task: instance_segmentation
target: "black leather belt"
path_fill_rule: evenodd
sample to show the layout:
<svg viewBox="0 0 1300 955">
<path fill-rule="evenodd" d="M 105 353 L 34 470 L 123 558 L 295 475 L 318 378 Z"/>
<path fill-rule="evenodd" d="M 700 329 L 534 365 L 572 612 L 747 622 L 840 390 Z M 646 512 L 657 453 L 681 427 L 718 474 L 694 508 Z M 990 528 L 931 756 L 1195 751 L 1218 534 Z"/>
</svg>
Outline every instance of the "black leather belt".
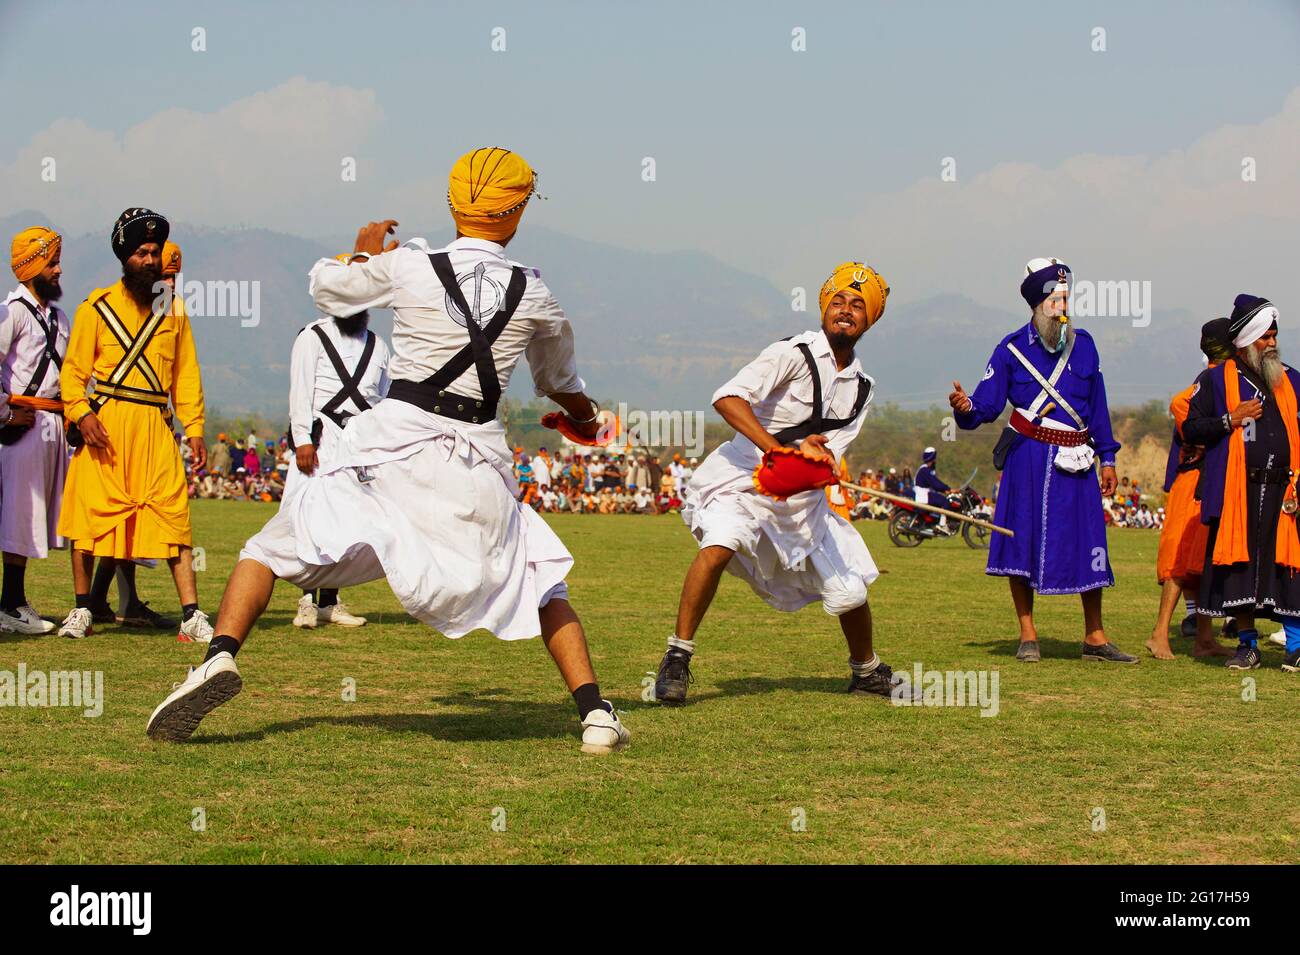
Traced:
<svg viewBox="0 0 1300 955">
<path fill-rule="evenodd" d="M 1292 475 L 1288 469 L 1282 468 L 1247 468 L 1247 478 L 1250 483 L 1265 484 L 1288 484 Z"/>
<path fill-rule="evenodd" d="M 404 380 L 393 380 L 386 396 L 413 404 L 425 411 L 464 422 L 478 424 L 496 419 L 497 403 L 467 397 L 421 383 Z"/>
</svg>

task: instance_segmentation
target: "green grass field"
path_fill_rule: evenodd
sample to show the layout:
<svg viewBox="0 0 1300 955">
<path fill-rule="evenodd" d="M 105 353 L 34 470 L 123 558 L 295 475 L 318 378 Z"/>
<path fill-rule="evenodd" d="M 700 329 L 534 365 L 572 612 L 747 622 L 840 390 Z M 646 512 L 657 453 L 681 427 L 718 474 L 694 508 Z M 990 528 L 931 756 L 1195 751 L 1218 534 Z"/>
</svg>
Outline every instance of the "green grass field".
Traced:
<svg viewBox="0 0 1300 955">
<path fill-rule="evenodd" d="M 1155 611 L 1155 532 L 1112 531 L 1112 557 L 1120 583 L 1105 599 L 1111 639 L 1145 658 L 1137 668 L 1080 663 L 1081 621 L 1077 597 L 1044 598 L 1038 603 L 1045 659 L 1037 667 L 1017 664 L 1007 586 L 983 575 L 984 555 L 955 540 L 895 550 L 880 524 L 859 525 L 884 573 L 872 591 L 878 652 L 897 669 L 1000 670 L 1000 709 L 991 719 L 974 708 L 900 708 L 883 699 L 847 697 L 846 651 L 836 623 L 815 605 L 794 616 L 772 611 L 729 576 L 702 630 L 690 706 L 670 710 L 642 700 L 642 680 L 658 665 L 694 545 L 677 516 L 553 518 L 578 564 L 569 579 L 574 604 L 584 618 L 601 684 L 634 734 L 628 750 L 605 759 L 580 754 L 575 710 L 539 640 L 506 644 L 482 632 L 452 642 L 405 617 L 383 581 L 350 591 L 346 599 L 372 622 L 362 630 L 296 631 L 290 625 L 297 592 L 283 583 L 239 660 L 246 688 L 236 700 L 211 715 L 188 745 L 153 744 L 143 733 L 146 717 L 201 650 L 162 636 L 104 627 L 88 641 L 0 636 L 0 670 L 103 670 L 105 703 L 98 719 L 69 708 L 0 708 L 0 862 L 1296 862 L 1300 855 L 1300 795 L 1293 733 L 1300 678 L 1279 671 L 1280 650 L 1268 648 L 1252 701 L 1243 700 L 1243 677 L 1185 655 L 1189 642 L 1175 637 L 1179 660 L 1160 665 L 1141 650 Z M 272 513 L 272 505 L 203 501 L 194 506 L 195 543 L 207 552 L 199 587 L 205 608 L 214 609 L 240 544 Z M 66 554 L 31 568 L 28 594 L 43 614 L 62 617 L 71 598 Z M 175 612 L 171 578 L 161 569 L 139 573 L 142 594 L 156 607 Z M 347 679 L 355 680 L 356 702 L 342 700 Z M 194 831 L 195 809 L 202 809 L 207 828 Z"/>
</svg>

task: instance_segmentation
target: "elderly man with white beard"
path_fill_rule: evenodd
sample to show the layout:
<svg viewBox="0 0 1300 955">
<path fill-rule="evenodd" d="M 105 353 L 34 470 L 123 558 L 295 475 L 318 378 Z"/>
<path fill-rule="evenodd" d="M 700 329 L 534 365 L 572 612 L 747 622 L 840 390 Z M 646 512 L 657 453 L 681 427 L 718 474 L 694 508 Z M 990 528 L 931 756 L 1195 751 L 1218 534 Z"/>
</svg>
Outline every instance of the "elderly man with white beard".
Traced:
<svg viewBox="0 0 1300 955">
<path fill-rule="evenodd" d="M 1202 521 L 1210 527 L 1197 612 L 1237 617 L 1239 647 L 1225 665 L 1232 670 L 1258 669 L 1261 661 L 1254 618 L 1265 615 L 1284 624 L 1287 648 L 1281 668 L 1289 672 L 1300 671 L 1300 541 L 1296 527 L 1297 496 L 1296 482 L 1300 469 L 1300 439 L 1297 416 L 1300 373 L 1282 363 L 1278 349 L 1278 309 L 1266 299 L 1246 294 L 1237 296 L 1228 326 L 1236 355 L 1199 375 L 1183 429 L 1184 440 L 1207 447 L 1200 492 Z"/>
<path fill-rule="evenodd" d="M 1033 614 L 1035 595 L 1080 594 L 1085 634 L 1080 654 L 1083 661 L 1135 664 L 1139 660 L 1110 643 L 1102 624 L 1101 589 L 1115 585 L 1108 554 L 1102 499 L 1114 494 L 1117 484 L 1115 461 L 1120 446 L 1113 436 L 1098 352 L 1090 333 L 1071 324 L 1068 312 L 1071 269 L 1057 258 L 1037 258 L 1028 262 L 1019 292 L 1032 313 L 1027 323 L 1003 338 L 994 351 L 978 386 L 969 396 L 956 380 L 949 399 L 957 425 L 966 431 L 997 420 L 1009 402 L 1014 410 L 994 452 L 994 464 L 1002 472 L 993 523 L 1014 530 L 1014 538 L 996 534 L 990 545 L 986 575 L 1007 577 L 1019 627 L 1018 661 L 1036 663 L 1042 658 Z"/>
</svg>

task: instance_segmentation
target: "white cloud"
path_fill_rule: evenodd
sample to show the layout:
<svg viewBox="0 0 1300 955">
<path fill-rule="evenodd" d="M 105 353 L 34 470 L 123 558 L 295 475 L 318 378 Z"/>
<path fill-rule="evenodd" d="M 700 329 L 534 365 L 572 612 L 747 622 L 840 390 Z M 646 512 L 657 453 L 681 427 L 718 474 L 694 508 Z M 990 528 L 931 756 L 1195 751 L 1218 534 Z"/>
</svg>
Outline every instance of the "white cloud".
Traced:
<svg viewBox="0 0 1300 955">
<path fill-rule="evenodd" d="M 799 229 L 792 236 L 790 263 L 819 277 L 829 264 L 859 253 L 881 269 L 900 298 L 916 300 L 937 292 L 963 292 L 986 304 L 1018 308 L 1017 288 L 1026 260 L 1039 255 L 1060 255 L 1084 278 L 1152 280 L 1156 309 L 1180 307 L 1202 311 L 1207 319 L 1226 312 L 1236 291 L 1255 290 L 1282 302 L 1294 271 L 1294 242 L 1300 214 L 1300 88 L 1289 95 L 1279 113 L 1255 125 L 1230 125 L 1211 131 L 1185 149 L 1157 156 L 1080 155 L 1051 168 L 1009 161 L 966 179 L 954 183 L 940 182 L 937 174 L 894 193 L 869 196 L 842 220 Z M 1242 159 L 1256 160 L 1258 181 L 1242 182 Z"/>
<path fill-rule="evenodd" d="M 304 220 L 334 221 L 339 207 L 350 208 L 357 185 L 341 181 L 341 162 L 344 156 L 356 156 L 365 174 L 367 140 L 382 117 L 374 92 L 296 78 L 234 102 L 212 113 L 168 108 L 118 134 L 93 128 L 80 120 L 59 119 L 35 136 L 0 173 L 0 212 L 38 209 L 67 232 L 107 230 L 124 207 L 146 204 L 174 219 L 215 226 L 254 225 L 301 233 Z M 45 182 L 40 178 L 44 156 L 56 160 L 56 182 Z"/>
</svg>

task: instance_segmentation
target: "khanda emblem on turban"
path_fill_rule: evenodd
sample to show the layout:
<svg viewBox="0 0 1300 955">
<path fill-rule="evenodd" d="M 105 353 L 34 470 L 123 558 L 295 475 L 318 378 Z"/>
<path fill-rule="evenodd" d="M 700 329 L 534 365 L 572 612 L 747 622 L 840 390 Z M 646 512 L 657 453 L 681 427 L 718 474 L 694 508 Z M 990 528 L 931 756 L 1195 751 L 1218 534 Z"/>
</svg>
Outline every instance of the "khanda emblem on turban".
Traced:
<svg viewBox="0 0 1300 955">
<path fill-rule="evenodd" d="M 485 264 L 480 262 L 471 273 L 463 277 L 457 275 L 457 283 L 471 309 L 473 319 L 478 326 L 485 325 L 484 314 L 490 319 L 505 303 L 505 287 L 486 274 Z M 453 299 L 449 292 L 445 296 L 445 311 L 460 327 L 467 327 L 467 318 Z"/>
</svg>

